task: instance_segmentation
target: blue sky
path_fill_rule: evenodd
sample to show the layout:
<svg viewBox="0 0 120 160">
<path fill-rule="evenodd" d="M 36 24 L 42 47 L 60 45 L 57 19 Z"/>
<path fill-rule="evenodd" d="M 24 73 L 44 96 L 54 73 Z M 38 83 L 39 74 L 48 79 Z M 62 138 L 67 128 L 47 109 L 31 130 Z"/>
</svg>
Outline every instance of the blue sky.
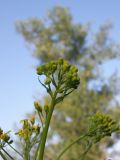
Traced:
<svg viewBox="0 0 120 160">
<path fill-rule="evenodd" d="M 33 66 L 37 63 L 36 62 L 31 55 L 30 51 L 26 48 L 25 44 L 21 36 L 16 32 L 15 27 L 15 21 L 26 19 L 30 17 L 35 17 L 44 18 L 49 8 L 50 9 L 56 5 L 61 5 L 70 8 L 73 17 L 76 22 L 80 22 L 84 24 L 91 22 L 94 30 L 96 30 L 100 24 L 107 20 L 111 20 L 114 25 L 114 29 L 112 32 L 111 37 L 118 42 L 120 42 L 120 18 L 119 20 L 120 14 L 120 1 L 110 0 L 90 0 L 92 1 L 86 0 L 43 0 L 45 1 L 39 0 L 23 0 L 19 1 L 15 0 L 0 0 L 0 75 L 0 123 L 1 127 L 7 130 L 13 128 L 14 122 L 19 122 L 20 119 L 24 117 L 26 112 L 33 110 L 33 106 L 34 96 L 39 94 L 40 99 L 43 94 L 43 90 L 37 81 L 37 77 Z"/>
</svg>

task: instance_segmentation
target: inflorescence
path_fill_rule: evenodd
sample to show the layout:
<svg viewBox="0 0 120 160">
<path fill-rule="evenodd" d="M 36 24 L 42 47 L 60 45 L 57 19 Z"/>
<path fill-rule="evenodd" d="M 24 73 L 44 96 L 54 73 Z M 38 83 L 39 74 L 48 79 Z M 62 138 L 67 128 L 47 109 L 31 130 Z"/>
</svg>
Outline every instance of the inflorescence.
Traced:
<svg viewBox="0 0 120 160">
<path fill-rule="evenodd" d="M 97 112 L 96 114 L 91 117 L 90 118 L 90 123 L 91 123 L 88 131 L 88 135 L 92 138 L 93 138 L 94 143 L 98 142 L 103 138 L 107 136 L 111 136 L 113 134 L 111 133 L 117 132 L 115 133 L 120 133 L 120 127 L 117 121 L 114 120 L 108 115 Z"/>
<path fill-rule="evenodd" d="M 6 146 L 8 144 L 10 144 L 14 141 L 10 140 L 10 136 L 9 135 L 8 136 L 9 132 L 5 132 L 7 133 L 3 132 L 3 131 L 0 127 L 0 148 L 2 148 Z"/>
<path fill-rule="evenodd" d="M 53 61 L 46 64 L 38 67 L 37 69 L 37 73 L 39 76 L 43 75 L 45 76 L 45 80 L 43 84 L 40 80 L 39 78 L 39 80 L 41 84 L 45 87 L 47 91 L 50 95 L 52 97 L 53 95 L 52 88 L 50 87 L 54 86 L 55 88 L 55 89 L 59 95 L 59 97 L 56 101 L 57 103 L 64 99 L 64 97 L 71 93 L 75 88 L 76 90 L 80 82 L 80 79 L 78 75 L 78 71 L 77 67 L 70 64 L 65 60 L 64 59 L 60 59 L 57 61 Z"/>
</svg>

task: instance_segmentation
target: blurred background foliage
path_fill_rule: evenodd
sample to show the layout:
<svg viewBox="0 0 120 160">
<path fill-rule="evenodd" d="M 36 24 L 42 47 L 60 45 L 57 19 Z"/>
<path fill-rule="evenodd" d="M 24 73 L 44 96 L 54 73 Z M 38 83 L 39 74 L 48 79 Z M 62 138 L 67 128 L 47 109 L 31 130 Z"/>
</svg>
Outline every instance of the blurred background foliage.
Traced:
<svg viewBox="0 0 120 160">
<path fill-rule="evenodd" d="M 26 44 L 30 47 L 32 51 L 34 56 L 38 59 L 40 64 L 53 60 L 55 60 L 61 57 L 67 59 L 72 63 L 78 66 L 79 70 L 80 77 L 81 83 L 79 89 L 70 95 L 68 97 L 65 101 L 58 105 L 54 113 L 50 127 L 49 135 L 48 139 L 48 143 L 46 147 L 45 160 L 53 160 L 64 147 L 68 144 L 74 139 L 84 133 L 89 124 L 88 116 L 92 115 L 98 111 L 110 114 L 114 119 L 119 119 L 120 112 L 120 108 L 119 103 L 114 99 L 118 93 L 118 86 L 116 85 L 118 80 L 117 74 L 113 74 L 110 78 L 106 79 L 101 71 L 102 65 L 117 58 L 119 56 L 119 45 L 113 42 L 109 37 L 112 27 L 112 23 L 105 23 L 101 25 L 98 31 L 90 36 L 90 32 L 91 32 L 89 24 L 84 25 L 75 23 L 69 10 L 69 9 L 60 6 L 56 6 L 48 12 L 48 16 L 44 20 L 33 18 L 17 22 L 16 27 L 17 31 L 22 35 L 24 39 Z M 86 158 L 88 160 L 103 160 L 107 155 L 106 149 L 114 144 L 114 141 L 119 137 L 115 136 L 111 140 L 107 139 L 102 141 L 101 144 L 98 144 L 91 149 Z M 69 150 L 61 159 L 67 160 L 71 160 L 80 159 L 80 155 L 85 147 L 79 143 L 78 143 Z M 49 103 L 49 99 L 46 94 L 46 98 Z"/>
</svg>

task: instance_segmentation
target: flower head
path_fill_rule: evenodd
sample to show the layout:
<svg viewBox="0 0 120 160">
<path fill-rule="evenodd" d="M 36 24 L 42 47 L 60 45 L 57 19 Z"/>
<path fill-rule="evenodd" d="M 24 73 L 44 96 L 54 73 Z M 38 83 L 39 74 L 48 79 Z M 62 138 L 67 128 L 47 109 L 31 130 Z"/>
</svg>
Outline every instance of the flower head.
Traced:
<svg viewBox="0 0 120 160">
<path fill-rule="evenodd" d="M 78 86 L 80 82 L 80 79 L 78 75 L 78 71 L 77 67 L 72 65 L 68 63 L 69 62 L 63 59 L 59 59 L 58 61 L 53 61 L 46 64 L 42 65 L 37 68 L 37 73 L 40 77 L 40 75 L 44 75 L 46 77 L 44 83 L 40 82 L 46 89 L 48 93 L 52 96 L 53 95 L 51 87 L 51 85 L 54 86 L 58 93 L 62 95 L 60 96 L 58 101 L 63 100 L 64 97 L 70 93 L 75 89 L 77 89 Z"/>
<path fill-rule="evenodd" d="M 35 118 L 33 117 L 29 118 L 31 119 L 26 119 L 19 121 L 23 124 L 21 129 L 19 129 L 19 130 L 16 134 L 23 139 L 24 139 L 24 141 L 28 140 L 32 140 L 32 139 L 35 135 L 37 139 L 37 136 L 40 132 L 40 126 L 39 125 L 35 125 Z"/>
<path fill-rule="evenodd" d="M 110 116 L 97 112 L 99 113 L 97 113 L 90 118 L 91 124 L 88 131 L 89 136 L 93 137 L 95 142 L 97 142 L 101 140 L 103 138 L 107 136 L 111 136 L 112 133 L 116 132 L 120 132 L 120 126 L 119 126 L 117 121 L 113 120 Z"/>
<path fill-rule="evenodd" d="M 7 132 L 4 132 L 0 127 L 0 149 L 2 147 L 3 148 L 6 144 L 10 144 L 14 141 L 10 140 L 9 132 L 11 131 Z"/>
</svg>

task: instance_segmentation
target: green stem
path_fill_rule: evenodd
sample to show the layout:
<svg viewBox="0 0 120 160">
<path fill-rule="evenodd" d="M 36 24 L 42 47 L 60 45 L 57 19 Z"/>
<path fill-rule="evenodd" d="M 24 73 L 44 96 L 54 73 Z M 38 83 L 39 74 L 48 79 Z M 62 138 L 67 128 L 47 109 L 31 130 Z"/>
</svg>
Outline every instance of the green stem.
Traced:
<svg viewBox="0 0 120 160">
<path fill-rule="evenodd" d="M 88 152 L 92 146 L 92 143 L 90 143 L 85 151 L 82 155 L 80 159 L 80 160 L 84 160 L 85 157 Z"/>
<path fill-rule="evenodd" d="M 26 160 L 30 160 L 30 157 L 29 152 L 30 154 L 29 142 L 27 142 L 24 149 L 24 158 L 22 159 Z"/>
<path fill-rule="evenodd" d="M 24 152 L 24 160 L 30 160 L 30 157 L 27 151 L 25 154 Z"/>
<path fill-rule="evenodd" d="M 37 158 L 38 153 L 41 143 L 43 132 L 42 130 L 42 133 L 40 135 L 40 140 L 38 144 L 37 148 L 35 152 L 33 160 L 36 160 Z"/>
<path fill-rule="evenodd" d="M 59 155 L 56 160 L 59 160 L 67 150 L 71 148 L 71 147 L 82 139 L 86 137 L 86 135 L 83 135 L 81 136 L 74 141 L 65 148 Z"/>
<path fill-rule="evenodd" d="M 7 159 L 1 151 L 0 152 L 0 156 L 5 160 L 7 160 Z"/>
<path fill-rule="evenodd" d="M 43 123 L 42 118 L 39 112 L 38 111 L 38 115 L 42 125 L 42 129 L 43 127 Z"/>
<path fill-rule="evenodd" d="M 51 102 L 50 109 L 47 116 L 45 124 L 45 129 L 44 127 L 42 138 L 41 143 L 38 154 L 38 160 L 43 160 L 44 153 L 46 140 L 47 138 L 48 131 L 51 119 L 55 104 L 56 97 L 57 95 L 57 90 L 54 94 L 54 95 Z"/>
</svg>

